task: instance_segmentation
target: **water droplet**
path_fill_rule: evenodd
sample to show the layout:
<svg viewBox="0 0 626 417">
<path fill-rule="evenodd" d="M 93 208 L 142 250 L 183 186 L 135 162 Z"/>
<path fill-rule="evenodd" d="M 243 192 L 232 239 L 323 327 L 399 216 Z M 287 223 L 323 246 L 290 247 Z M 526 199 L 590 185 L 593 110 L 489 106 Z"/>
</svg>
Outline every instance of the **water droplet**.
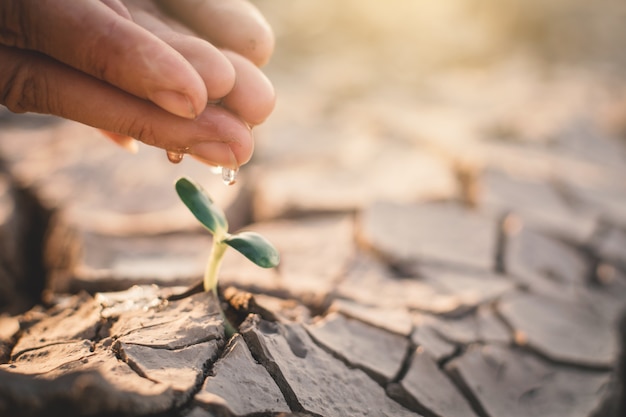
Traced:
<svg viewBox="0 0 626 417">
<path fill-rule="evenodd" d="M 167 150 L 169 151 L 166 151 L 168 160 L 172 163 L 177 164 L 181 162 L 184 156 L 184 153 L 172 151 Z"/>
<path fill-rule="evenodd" d="M 233 169 L 225 167 L 222 167 L 222 178 L 223 182 L 227 185 L 231 185 L 235 183 L 236 182 L 236 178 L 238 171 L 238 169 Z"/>
</svg>

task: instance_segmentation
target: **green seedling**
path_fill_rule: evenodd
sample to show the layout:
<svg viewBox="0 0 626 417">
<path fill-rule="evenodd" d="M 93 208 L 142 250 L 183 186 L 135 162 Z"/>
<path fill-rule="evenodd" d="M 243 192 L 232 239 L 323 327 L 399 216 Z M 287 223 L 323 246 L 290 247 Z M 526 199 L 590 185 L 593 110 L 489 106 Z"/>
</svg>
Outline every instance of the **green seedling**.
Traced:
<svg viewBox="0 0 626 417">
<path fill-rule="evenodd" d="M 228 233 L 228 223 L 224 212 L 216 206 L 206 191 L 200 186 L 187 178 L 183 177 L 177 180 L 175 187 L 180 198 L 198 220 L 213 236 L 212 246 L 204 276 L 203 285 L 206 292 L 212 292 L 219 301 L 217 290 L 219 269 L 226 250 L 229 246 L 235 249 L 257 265 L 264 268 L 271 268 L 278 265 L 280 258 L 278 251 L 270 242 L 258 233 L 248 231 L 232 234 Z M 235 332 L 224 316 L 228 334 Z"/>
</svg>

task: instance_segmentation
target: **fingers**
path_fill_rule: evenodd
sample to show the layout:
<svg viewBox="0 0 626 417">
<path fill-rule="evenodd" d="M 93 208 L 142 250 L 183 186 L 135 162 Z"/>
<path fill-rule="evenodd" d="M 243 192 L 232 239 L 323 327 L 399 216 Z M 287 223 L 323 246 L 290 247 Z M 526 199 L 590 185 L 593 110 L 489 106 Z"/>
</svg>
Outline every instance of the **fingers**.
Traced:
<svg viewBox="0 0 626 417">
<path fill-rule="evenodd" d="M 107 0 L 107 4 L 93 1 L 81 1 L 65 2 L 58 0 L 23 0 L 19 1 L 0 1 L 0 23 L 4 30 L 0 35 L 0 44 L 36 50 L 100 79 L 104 80 L 138 97 L 149 99 L 167 111 L 185 118 L 193 118 L 203 110 L 207 102 L 206 89 L 202 78 L 188 61 L 178 52 L 163 41 L 127 18 L 125 8 L 114 0 Z"/>
<path fill-rule="evenodd" d="M 134 22 L 140 25 L 165 42 L 181 54 L 196 70 L 205 84 L 207 99 L 211 101 L 219 100 L 231 91 L 235 83 L 235 70 L 233 66 L 221 51 L 208 42 L 190 34 L 188 30 L 165 16 L 155 16 L 160 13 L 157 8 L 148 10 L 136 7 L 133 3 L 129 4 Z"/>
<path fill-rule="evenodd" d="M 158 10 L 149 10 L 137 8 L 131 2 L 129 5 L 133 20 L 170 45 L 192 64 L 205 83 L 209 100 L 221 100 L 221 105 L 237 114 L 250 125 L 256 125 L 262 123 L 273 110 L 275 102 L 275 93 L 272 85 L 263 73 L 251 62 L 239 54 L 226 50 L 220 51 L 208 42 L 188 34 L 189 30 L 164 16 L 158 16 Z"/>
<path fill-rule="evenodd" d="M 15 112 L 32 111 L 53 114 L 122 135 L 133 137 L 163 149 L 189 153 L 213 165 L 235 167 L 244 164 L 250 159 L 253 149 L 253 140 L 250 129 L 240 118 L 227 110 L 217 106 L 209 106 L 194 120 L 184 119 L 171 114 L 152 104 L 37 53 L 0 46 L 0 96 L 0 102 Z"/>
<path fill-rule="evenodd" d="M 171 14 L 179 19 L 185 24 L 207 39 L 217 47 L 232 50 L 244 56 L 258 66 L 262 66 L 269 60 L 274 48 L 274 36 L 270 26 L 259 11 L 246 0 L 158 0 L 159 4 Z"/>
<path fill-rule="evenodd" d="M 158 19 L 146 12 L 159 14 L 157 9 L 142 11 L 136 4 L 149 9 L 150 2 L 139 2 L 128 7 L 119 0 L 102 0 L 98 2 L 77 2 L 58 0 L 0 1 L 0 102 L 15 112 L 31 111 L 58 115 L 108 131 L 106 135 L 131 151 L 134 143 L 129 136 L 170 151 L 188 153 L 207 163 L 235 168 L 247 162 L 253 152 L 253 138 L 249 127 L 262 122 L 272 111 L 275 99 L 273 87 L 257 66 L 268 60 L 273 48 L 273 35 L 258 11 L 244 0 L 230 0 L 221 4 L 215 0 L 205 0 L 194 15 L 193 1 L 169 2 L 169 7 L 177 9 L 184 22 L 199 30 L 211 41 L 229 50 L 219 50 L 209 42 L 191 35 L 189 29 L 162 16 Z M 207 105 L 208 100 L 219 101 L 219 105 Z M 207 21 L 211 22 L 207 31 L 202 31 Z"/>
</svg>

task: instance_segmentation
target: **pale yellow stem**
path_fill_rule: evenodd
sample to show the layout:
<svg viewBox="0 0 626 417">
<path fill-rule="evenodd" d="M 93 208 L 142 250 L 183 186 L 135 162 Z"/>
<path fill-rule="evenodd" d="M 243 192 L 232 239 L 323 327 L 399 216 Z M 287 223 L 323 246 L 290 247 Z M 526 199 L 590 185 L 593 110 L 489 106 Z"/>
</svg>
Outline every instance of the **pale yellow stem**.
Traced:
<svg viewBox="0 0 626 417">
<path fill-rule="evenodd" d="M 218 275 L 224 253 L 228 246 L 219 239 L 214 237 L 211 252 L 207 264 L 204 277 L 204 288 L 205 292 L 212 291 L 217 298 L 217 291 Z"/>
</svg>

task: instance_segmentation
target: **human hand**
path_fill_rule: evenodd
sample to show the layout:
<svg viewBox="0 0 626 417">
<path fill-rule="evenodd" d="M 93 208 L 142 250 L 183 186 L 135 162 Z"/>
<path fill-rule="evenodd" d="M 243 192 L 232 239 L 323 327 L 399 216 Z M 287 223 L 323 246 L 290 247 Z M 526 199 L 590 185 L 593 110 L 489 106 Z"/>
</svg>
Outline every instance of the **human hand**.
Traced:
<svg viewBox="0 0 626 417">
<path fill-rule="evenodd" d="M 253 151 L 252 126 L 261 123 L 272 111 L 275 99 L 272 85 L 258 68 L 268 61 L 273 49 L 274 39 L 270 27 L 257 10 L 245 0 L 179 0 L 131 1 L 112 0 L 90 1 L 60 0 L 0 0 L 0 102 L 14 112 L 37 112 L 57 115 L 108 131 L 121 143 L 127 143 L 127 136 L 167 150 L 189 154 L 210 164 L 236 168 L 249 160 Z"/>
</svg>

